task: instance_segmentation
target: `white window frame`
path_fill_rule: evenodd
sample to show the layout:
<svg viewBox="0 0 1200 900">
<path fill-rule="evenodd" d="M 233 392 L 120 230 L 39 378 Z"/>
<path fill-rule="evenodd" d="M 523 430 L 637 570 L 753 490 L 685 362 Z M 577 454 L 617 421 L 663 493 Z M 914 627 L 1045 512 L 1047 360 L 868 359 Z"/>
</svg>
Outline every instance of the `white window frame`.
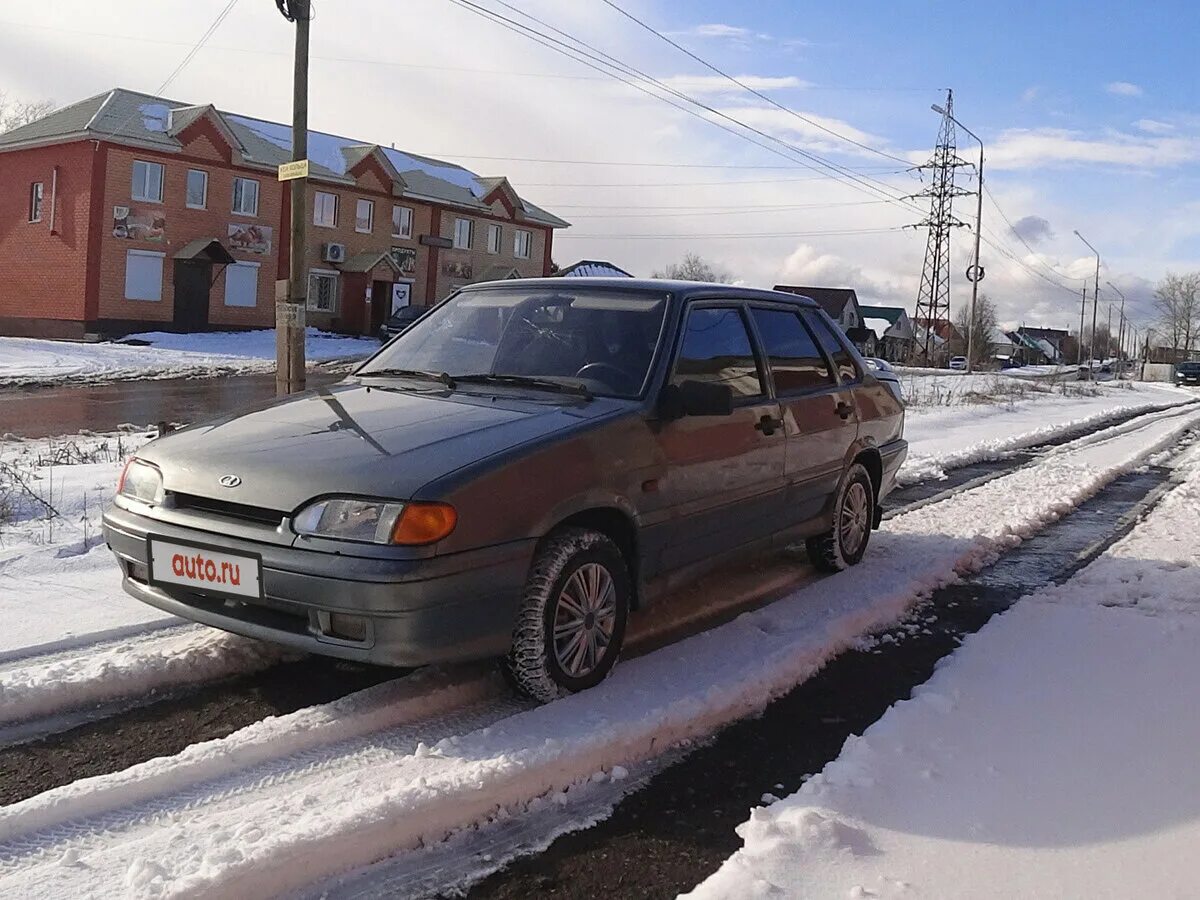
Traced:
<svg viewBox="0 0 1200 900">
<path fill-rule="evenodd" d="M 313 209 L 312 224 L 317 227 L 332 228 L 337 227 L 338 205 L 338 195 L 330 192 L 316 190 L 313 195 Z M 322 220 L 321 215 L 327 204 L 324 202 L 324 198 L 330 198 L 332 202 L 332 214 L 328 222 Z"/>
<path fill-rule="evenodd" d="M 130 249 L 127 253 L 124 294 L 125 300 L 149 302 L 161 302 L 163 285 L 163 262 L 166 256 L 164 252 Z M 158 264 L 158 279 L 156 289 L 148 289 L 144 291 L 131 290 L 130 283 L 130 264 L 133 259 L 157 258 Z M 156 292 L 158 296 L 150 296 Z"/>
<path fill-rule="evenodd" d="M 502 244 L 503 240 L 502 233 L 502 225 L 493 223 L 488 225 L 487 252 L 493 255 L 500 254 L 502 250 Z"/>
<path fill-rule="evenodd" d="M 205 170 L 190 168 L 189 167 L 185 181 L 185 206 L 190 209 L 197 209 L 202 210 L 207 208 L 207 197 L 209 181 L 209 173 Z M 203 191 L 201 200 L 199 205 L 193 204 L 190 200 L 189 192 L 191 179 L 194 174 L 202 176 L 203 180 Z"/>
<path fill-rule="evenodd" d="M 410 207 L 399 205 L 394 205 L 392 213 L 392 237 L 406 239 L 411 239 L 413 231 L 414 210 Z M 397 224 L 398 217 L 400 219 L 399 226 Z M 403 213 L 407 213 L 406 217 Z"/>
<path fill-rule="evenodd" d="M 225 283 L 224 306 L 238 308 L 255 308 L 257 304 L 257 299 L 260 263 L 252 261 L 242 261 L 238 260 L 225 268 Z M 250 284 L 251 291 L 248 302 L 231 302 L 230 277 L 235 271 L 252 273 Z"/>
<path fill-rule="evenodd" d="M 42 214 L 44 202 L 44 182 L 38 182 L 30 183 L 29 200 L 28 223 L 37 223 L 42 221 Z"/>
<path fill-rule="evenodd" d="M 529 259 L 531 256 L 532 242 L 532 232 L 527 230 L 517 229 L 514 234 L 514 257 L 520 259 Z"/>
<path fill-rule="evenodd" d="M 374 201 L 366 198 L 358 198 L 356 202 L 355 217 L 355 231 L 358 233 L 372 233 L 374 221 Z M 363 204 L 367 204 L 367 225 L 365 229 L 360 226 L 361 214 Z"/>
<path fill-rule="evenodd" d="M 322 269 L 310 269 L 308 276 L 308 285 L 306 305 L 308 310 L 315 312 L 330 314 L 336 314 L 338 303 L 337 293 L 338 289 L 338 272 L 334 270 Z M 314 304 L 313 278 L 327 279 L 332 282 L 329 309 L 324 309 Z"/>
<path fill-rule="evenodd" d="M 456 218 L 454 227 L 453 246 L 456 249 L 471 249 L 473 243 L 474 227 L 474 220 L 465 218 Z M 462 237 L 461 233 L 464 225 L 466 226 L 466 230 L 465 241 Z"/>
<path fill-rule="evenodd" d="M 257 179 L 235 176 L 233 180 L 231 203 L 231 210 L 233 214 L 254 217 L 258 216 L 260 197 L 260 185 Z M 254 190 L 253 194 L 254 198 L 253 209 L 249 210 L 243 208 L 239 208 L 237 204 L 239 184 L 254 184 Z M 243 201 L 245 196 L 243 191 Z"/>
<path fill-rule="evenodd" d="M 163 164 L 159 163 L 135 159 L 132 164 L 131 171 L 131 198 L 136 201 L 159 203 L 163 203 L 163 192 L 165 177 L 165 170 Z M 150 174 L 154 170 L 158 171 L 157 196 L 150 195 L 147 190 L 150 186 Z M 142 173 L 141 185 L 137 176 L 139 166 L 145 167 Z"/>
</svg>

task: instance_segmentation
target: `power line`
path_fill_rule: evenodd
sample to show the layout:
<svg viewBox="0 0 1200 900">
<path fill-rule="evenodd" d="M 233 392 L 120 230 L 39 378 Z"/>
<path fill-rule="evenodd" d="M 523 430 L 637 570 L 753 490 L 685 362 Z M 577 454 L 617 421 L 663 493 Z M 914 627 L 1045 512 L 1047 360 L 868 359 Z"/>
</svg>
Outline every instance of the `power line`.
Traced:
<svg viewBox="0 0 1200 900">
<path fill-rule="evenodd" d="M 823 203 L 786 206 L 734 208 L 722 210 L 692 211 L 629 212 L 623 213 L 580 213 L 571 215 L 572 220 L 587 219 L 614 219 L 704 217 L 751 214 L 756 215 L 807 210 L 879 204 L 888 202 L 883 200 L 868 200 L 839 203 Z"/>
<path fill-rule="evenodd" d="M 880 200 L 825 202 L 802 204 L 744 205 L 723 206 L 719 205 L 698 205 L 676 206 L 641 205 L 554 204 L 556 209 L 597 209 L 628 210 L 664 210 L 668 211 L 683 210 L 702 210 L 713 212 L 768 210 L 786 210 L 871 205 L 887 202 Z"/>
<path fill-rule="evenodd" d="M 797 232 L 729 233 L 723 234 L 701 233 L 659 234 L 633 234 L 625 233 L 603 234 L 581 234 L 566 232 L 555 236 L 556 243 L 563 238 L 599 240 L 692 240 L 696 241 L 715 239 L 725 240 L 738 239 L 757 239 L 860 235 L 899 232 L 906 230 L 901 226 L 888 227 Z"/>
<path fill-rule="evenodd" d="M 464 159 L 491 161 L 525 162 L 545 164 L 554 164 L 602 166 L 655 167 L 661 168 L 761 170 L 780 170 L 787 171 L 794 170 L 794 166 L 727 164 L 703 164 L 663 162 L 617 161 L 564 159 L 548 159 L 540 158 L 434 153 L 422 153 L 421 155 L 436 157 L 454 156 Z"/>
<path fill-rule="evenodd" d="M 803 167 L 818 171 L 818 166 L 830 170 L 832 178 L 903 205 L 911 206 L 904 197 L 889 193 L 891 187 L 878 181 L 879 188 L 869 183 L 872 179 L 859 177 L 830 161 L 747 124 L 659 81 L 553 26 L 546 26 L 593 52 L 574 47 L 468 0 L 449 0 L 455 5 L 489 20 L 613 78 L 648 95 Z M 648 82 L 694 106 L 781 146 L 807 160 L 812 160 L 812 164 L 754 139 L 742 132 L 700 114 L 671 100 L 635 81 L 631 81 L 621 75 L 627 75 Z M 541 22 L 526 13 L 520 13 L 526 17 Z"/>
<path fill-rule="evenodd" d="M 600 188 L 647 188 L 670 187 L 706 187 L 770 184 L 784 184 L 825 180 L 829 177 L 823 174 L 795 178 L 711 181 L 707 182 L 649 182 L 639 183 L 629 182 L 607 183 L 522 182 L 522 187 Z M 877 173 L 881 174 L 901 174 L 909 170 L 898 170 L 891 173 Z"/>
<path fill-rule="evenodd" d="M 815 128 L 858 147 L 904 165 L 909 161 L 868 145 L 838 132 L 779 103 L 767 95 L 751 87 L 689 50 L 610 0 L 601 0 L 608 6 L 695 61 L 772 106 Z"/>
<path fill-rule="evenodd" d="M 1069 280 L 1085 281 L 1087 279 L 1078 279 L 1060 272 L 1042 260 L 1039 253 L 1027 242 L 1001 207 L 990 190 L 985 187 L 985 193 L 995 209 L 1000 215 L 1009 228 L 1009 233 L 1016 237 L 1042 267 L 1055 276 Z"/>
</svg>

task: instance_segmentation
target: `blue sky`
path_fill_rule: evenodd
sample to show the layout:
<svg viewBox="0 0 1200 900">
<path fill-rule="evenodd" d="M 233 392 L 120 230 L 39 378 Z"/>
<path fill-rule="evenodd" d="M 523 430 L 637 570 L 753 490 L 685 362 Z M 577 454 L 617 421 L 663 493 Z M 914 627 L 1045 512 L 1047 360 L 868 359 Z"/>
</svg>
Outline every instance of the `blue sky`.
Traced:
<svg viewBox="0 0 1200 900">
<path fill-rule="evenodd" d="M 1065 326 L 1079 317 L 1074 289 L 1094 270 L 1094 258 L 1071 232 L 1077 228 L 1103 252 L 1102 284 L 1113 280 L 1130 298 L 1130 314 L 1148 324 L 1153 283 L 1168 270 L 1200 269 L 1200 107 L 1197 50 L 1200 10 L 1192 3 L 829 3 L 617 0 L 626 8 L 715 64 L 753 83 L 790 109 L 907 161 L 928 156 L 939 124 L 929 106 L 954 87 L 956 115 L 987 142 L 988 189 L 1030 245 L 1018 241 L 990 201 L 984 209 L 984 245 L 985 291 L 997 301 L 1005 321 Z M 315 128 L 460 161 L 483 175 L 506 174 L 524 195 L 574 223 L 556 239 L 556 261 L 605 257 L 641 275 L 695 250 L 752 284 L 792 283 L 854 286 L 865 299 L 913 308 L 925 236 L 900 227 L 919 218 L 915 211 L 873 193 L 814 173 L 598 74 L 443 0 L 325 0 L 314 24 L 310 120 Z M 225 3 L 219 0 L 184 5 L 62 0 L 0 15 L 0 88 L 19 98 L 70 102 L 117 85 L 154 92 Z M 728 85 L 597 0 L 510 0 L 518 7 L 778 138 L 880 181 L 898 196 L 923 186 L 899 164 L 838 140 Z M 289 120 L 290 30 L 266 0 L 243 0 L 164 94 L 277 121 Z M 963 303 L 969 233 L 954 236 L 953 303 Z M 956 203 L 956 214 L 969 221 L 975 210 L 969 196 Z M 977 147 L 961 134 L 961 153 L 974 160 Z M 477 0 L 500 13 L 516 15 L 496 0 Z"/>
</svg>

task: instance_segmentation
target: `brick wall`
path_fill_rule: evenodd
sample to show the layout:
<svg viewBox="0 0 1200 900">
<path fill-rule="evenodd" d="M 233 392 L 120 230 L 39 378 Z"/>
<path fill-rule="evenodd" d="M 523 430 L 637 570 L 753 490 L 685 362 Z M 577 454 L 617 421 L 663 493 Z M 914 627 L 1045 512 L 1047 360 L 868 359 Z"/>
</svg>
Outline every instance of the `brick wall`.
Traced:
<svg viewBox="0 0 1200 900">
<path fill-rule="evenodd" d="M 73 337 L 82 337 L 82 322 L 85 312 L 91 173 L 94 148 L 90 141 L 4 153 L 0 167 L 0 332 Z M 30 184 L 41 181 L 45 186 L 41 222 L 28 223 Z M 56 198 L 52 197 L 55 167 L 58 172 Z M 51 228 L 51 203 L 54 203 L 53 232 Z"/>
<path fill-rule="evenodd" d="M 473 282 L 487 280 L 492 267 L 515 268 L 522 277 L 538 277 L 543 276 L 548 229 L 540 226 L 517 222 L 506 218 L 507 209 L 498 201 L 492 206 L 493 216 L 475 215 L 447 208 L 442 210 L 440 224 L 440 236 L 453 240 L 457 219 L 469 219 L 475 224 L 471 250 L 441 249 L 438 254 L 435 300 L 441 300 L 460 287 Z M 529 231 L 532 235 L 529 259 L 519 259 L 514 256 L 514 237 L 517 230 Z M 499 224 L 502 230 L 499 254 L 487 253 L 488 227 L 492 224 Z M 467 267 L 468 275 L 464 274 L 463 266 Z"/>
</svg>

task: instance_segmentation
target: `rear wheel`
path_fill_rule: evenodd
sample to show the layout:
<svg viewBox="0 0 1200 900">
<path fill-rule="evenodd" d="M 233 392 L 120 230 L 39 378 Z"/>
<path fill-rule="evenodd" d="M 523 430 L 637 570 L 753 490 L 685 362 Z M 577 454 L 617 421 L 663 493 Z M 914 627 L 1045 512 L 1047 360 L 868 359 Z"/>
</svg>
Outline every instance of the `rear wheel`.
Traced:
<svg viewBox="0 0 1200 900">
<path fill-rule="evenodd" d="M 524 599 L 514 631 L 512 647 L 506 661 L 507 674 L 518 690 L 543 703 L 593 686 L 603 680 L 616 664 L 623 642 L 631 595 L 631 584 L 625 560 L 615 543 L 600 531 L 569 527 L 550 536 L 539 550 L 526 585 Z"/>
<path fill-rule="evenodd" d="M 874 487 L 869 474 L 862 464 L 854 463 L 846 473 L 835 502 L 832 528 L 827 532 L 807 540 L 806 547 L 811 562 L 819 571 L 838 572 L 861 561 L 866 551 L 875 517 L 875 500 Z"/>
</svg>

